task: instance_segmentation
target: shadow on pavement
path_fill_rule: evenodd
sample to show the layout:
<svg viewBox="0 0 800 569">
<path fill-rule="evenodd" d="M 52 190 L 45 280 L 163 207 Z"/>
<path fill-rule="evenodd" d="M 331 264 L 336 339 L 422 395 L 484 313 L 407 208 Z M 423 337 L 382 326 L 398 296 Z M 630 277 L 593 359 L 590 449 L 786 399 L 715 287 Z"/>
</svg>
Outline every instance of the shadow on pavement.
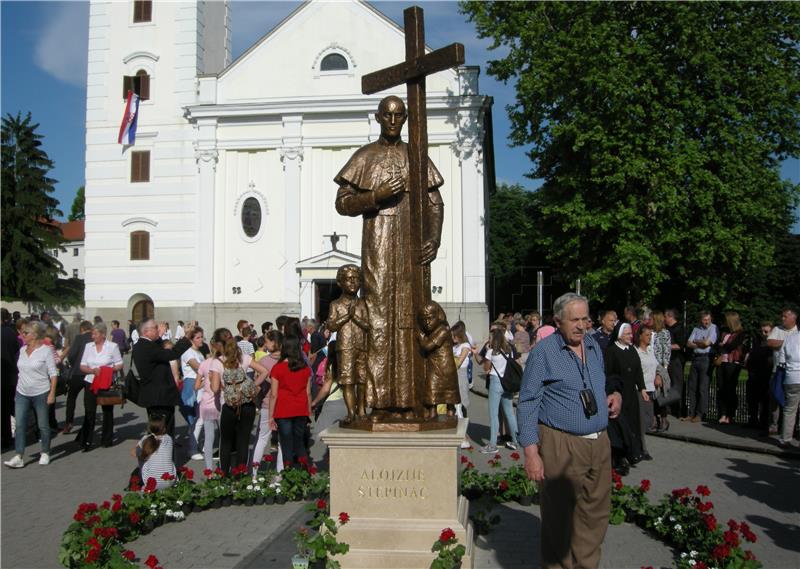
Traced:
<svg viewBox="0 0 800 569">
<path fill-rule="evenodd" d="M 766 536 L 768 536 L 777 547 L 790 551 L 800 552 L 800 526 L 781 523 L 767 517 L 755 515 L 748 515 L 746 518 L 750 524 L 760 527 Z"/>
</svg>

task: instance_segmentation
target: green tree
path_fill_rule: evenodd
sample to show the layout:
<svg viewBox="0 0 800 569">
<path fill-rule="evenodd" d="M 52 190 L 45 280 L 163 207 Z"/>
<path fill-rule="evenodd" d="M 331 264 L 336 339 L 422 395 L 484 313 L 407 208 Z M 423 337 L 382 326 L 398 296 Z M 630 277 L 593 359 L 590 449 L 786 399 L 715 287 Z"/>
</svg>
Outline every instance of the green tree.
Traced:
<svg viewBox="0 0 800 569">
<path fill-rule="evenodd" d="M 56 249 L 61 249 L 61 231 L 53 219 L 63 213 L 57 208 L 58 202 L 53 196 L 55 180 L 48 177 L 49 170 L 53 167 L 53 163 L 42 148 L 42 135 L 35 133 L 39 125 L 33 123 L 29 112 L 24 119 L 19 112 L 16 117 L 7 114 L 2 120 L 2 267 L 2 298 L 46 303 L 58 301 L 54 294 L 57 289 L 58 276 L 63 273 L 61 263 L 48 252 Z"/>
<path fill-rule="evenodd" d="M 77 189 L 76 195 L 72 203 L 70 214 L 67 219 L 70 221 L 85 220 L 85 187 L 82 186 Z"/>
<path fill-rule="evenodd" d="M 671 290 L 676 298 L 692 298 L 712 306 L 748 301 L 752 277 L 776 266 L 776 245 L 788 233 L 799 187 L 780 179 L 779 162 L 800 151 L 800 3 L 640 2 L 467 2 L 461 5 L 481 36 L 490 38 L 505 56 L 489 62 L 488 74 L 515 86 L 516 102 L 507 108 L 512 126 L 511 143 L 530 147 L 531 177 L 545 180 L 537 195 L 542 214 L 536 225 L 536 238 L 552 265 L 570 280 L 580 277 L 584 287 L 595 298 L 607 301 L 658 301 L 661 288 Z"/>
<path fill-rule="evenodd" d="M 489 264 L 492 275 L 498 278 L 507 277 L 524 265 L 533 244 L 535 217 L 535 194 L 517 184 L 509 186 L 501 183 L 489 197 Z"/>
</svg>

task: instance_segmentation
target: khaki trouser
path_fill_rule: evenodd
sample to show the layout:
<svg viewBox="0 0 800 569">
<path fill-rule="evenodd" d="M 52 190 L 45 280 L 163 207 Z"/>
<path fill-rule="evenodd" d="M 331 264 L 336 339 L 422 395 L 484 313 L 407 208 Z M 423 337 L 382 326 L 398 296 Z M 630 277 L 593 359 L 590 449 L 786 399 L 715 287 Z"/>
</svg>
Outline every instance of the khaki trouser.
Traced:
<svg viewBox="0 0 800 569">
<path fill-rule="evenodd" d="M 611 460 L 610 443 L 605 430 L 595 440 L 565 433 L 539 424 L 540 452 L 544 466 L 545 480 L 542 485 L 541 500 L 542 527 L 541 534 L 542 568 L 586 569 L 598 567 L 601 556 L 601 548 L 607 529 L 610 510 L 611 488 Z"/>
</svg>

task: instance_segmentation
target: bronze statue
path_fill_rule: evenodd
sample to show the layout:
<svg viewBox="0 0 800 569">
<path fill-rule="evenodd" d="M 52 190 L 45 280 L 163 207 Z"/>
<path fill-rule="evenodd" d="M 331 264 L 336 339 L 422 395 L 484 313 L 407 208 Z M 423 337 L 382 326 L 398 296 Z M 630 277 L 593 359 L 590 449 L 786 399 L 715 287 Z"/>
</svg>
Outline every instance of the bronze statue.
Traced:
<svg viewBox="0 0 800 569">
<path fill-rule="evenodd" d="M 440 404 L 447 405 L 447 416 L 455 416 L 455 405 L 460 403 L 457 370 L 453 353 L 453 341 L 451 331 L 443 309 L 437 302 L 431 301 L 423 306 L 418 315 L 421 331 L 418 336 L 418 340 L 422 349 L 426 356 L 427 374 L 427 388 L 425 394 L 425 404 L 428 414 L 428 418 L 435 418 L 437 414 L 436 407 Z"/>
<path fill-rule="evenodd" d="M 342 295 L 330 304 L 330 313 L 326 323 L 328 329 L 337 333 L 336 348 L 338 375 L 336 379 L 342 390 L 348 416 L 340 423 L 346 424 L 366 416 L 366 338 L 365 331 L 368 326 L 367 308 L 364 301 L 356 296 L 361 286 L 361 273 L 359 267 L 351 263 L 338 268 L 336 280 L 342 291 Z"/>
<path fill-rule="evenodd" d="M 407 118 L 405 105 L 399 97 L 389 96 L 380 102 L 375 118 L 381 125 L 381 139 L 358 149 L 334 179 L 339 186 L 336 199 L 336 209 L 342 215 L 363 216 L 362 251 L 363 295 L 367 308 L 369 324 L 367 332 L 367 405 L 373 409 L 372 420 L 377 421 L 399 418 L 422 417 L 424 393 L 424 378 L 415 377 L 413 361 L 418 358 L 416 336 L 413 282 L 410 277 L 422 264 L 427 272 L 428 292 L 430 288 L 429 265 L 435 258 L 440 244 L 443 216 L 443 202 L 438 189 L 444 181 L 431 161 L 427 162 L 427 182 L 425 206 L 420 220 L 412 219 L 409 192 L 409 166 L 408 147 L 401 139 L 402 128 Z M 423 237 L 419 254 L 414 254 L 411 232 L 421 224 Z"/>
</svg>

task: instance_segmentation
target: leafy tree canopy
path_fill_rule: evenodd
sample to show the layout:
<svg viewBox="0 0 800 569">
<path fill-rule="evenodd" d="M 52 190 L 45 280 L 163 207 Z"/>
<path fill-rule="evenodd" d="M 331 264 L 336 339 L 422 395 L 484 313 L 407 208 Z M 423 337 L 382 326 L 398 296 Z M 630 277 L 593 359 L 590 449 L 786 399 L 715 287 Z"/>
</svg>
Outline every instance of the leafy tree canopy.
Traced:
<svg viewBox="0 0 800 569">
<path fill-rule="evenodd" d="M 568 279 L 579 278 L 592 297 L 605 301 L 657 301 L 662 285 L 711 306 L 748 301 L 752 275 L 762 275 L 776 265 L 776 245 L 787 235 L 800 188 L 780 179 L 779 162 L 800 150 L 800 3 L 640 2 L 467 2 L 460 4 L 482 37 L 494 39 L 494 47 L 504 46 L 508 55 L 490 62 L 487 73 L 516 87 L 516 102 L 508 107 L 514 145 L 528 145 L 533 168 L 529 176 L 545 180 L 537 195 L 542 214 L 535 226 L 535 238 L 554 267 L 565 271 Z"/>
<path fill-rule="evenodd" d="M 35 132 L 39 125 L 33 123 L 29 112 L 23 119 L 20 113 L 15 117 L 8 114 L 2 118 L 2 293 L 2 298 L 36 302 L 57 302 L 58 276 L 63 273 L 61 263 L 49 254 L 48 250 L 59 249 L 62 239 L 59 227 L 53 220 L 61 214 L 57 200 L 52 196 L 55 181 L 47 176 L 53 164 L 42 147 L 42 136 Z"/>
<path fill-rule="evenodd" d="M 80 186 L 72 203 L 71 210 L 68 220 L 73 221 L 81 220 L 85 219 L 85 186 Z"/>
<path fill-rule="evenodd" d="M 535 217 L 535 194 L 518 185 L 499 184 L 497 188 L 489 197 L 489 266 L 493 275 L 500 278 L 509 276 L 525 264 L 533 243 Z"/>
</svg>

